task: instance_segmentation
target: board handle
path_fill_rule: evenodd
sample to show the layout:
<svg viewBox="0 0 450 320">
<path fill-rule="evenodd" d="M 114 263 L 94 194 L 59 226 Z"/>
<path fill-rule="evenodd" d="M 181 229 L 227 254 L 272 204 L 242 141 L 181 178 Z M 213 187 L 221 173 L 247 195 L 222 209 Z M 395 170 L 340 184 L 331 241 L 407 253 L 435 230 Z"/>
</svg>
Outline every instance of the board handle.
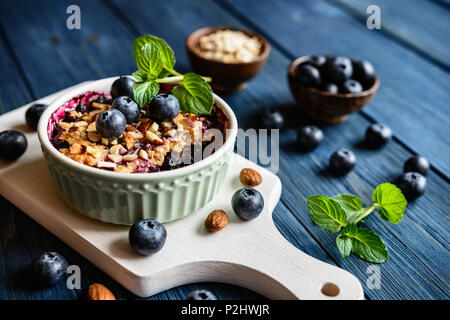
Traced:
<svg viewBox="0 0 450 320">
<path fill-rule="evenodd" d="M 258 283 L 257 287 L 251 288 L 272 299 L 290 299 L 313 300 L 331 299 L 360 300 L 364 299 L 364 292 L 360 281 L 352 274 L 338 267 L 329 264 L 312 257 L 303 252 L 290 243 L 281 235 L 272 222 L 270 230 L 265 229 L 260 238 L 265 238 L 265 250 L 258 250 L 258 255 L 251 256 L 247 261 L 246 265 L 249 269 L 247 282 Z M 277 246 L 269 245 L 276 242 Z"/>
</svg>

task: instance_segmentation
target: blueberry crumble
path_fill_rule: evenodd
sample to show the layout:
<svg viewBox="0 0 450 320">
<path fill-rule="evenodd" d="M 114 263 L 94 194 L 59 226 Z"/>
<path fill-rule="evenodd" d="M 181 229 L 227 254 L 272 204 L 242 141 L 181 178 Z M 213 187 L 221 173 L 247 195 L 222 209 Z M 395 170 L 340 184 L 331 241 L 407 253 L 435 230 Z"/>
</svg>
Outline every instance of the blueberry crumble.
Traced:
<svg viewBox="0 0 450 320">
<path fill-rule="evenodd" d="M 211 141 L 202 137 L 207 129 L 219 129 L 225 139 L 226 130 L 230 127 L 229 121 L 221 109 L 214 104 L 211 113 L 204 115 L 185 112 L 177 108 L 177 98 L 162 91 L 153 99 L 159 103 L 156 115 L 154 110 L 150 111 L 151 104 L 139 109 L 140 114 L 136 115 L 136 106 L 129 97 L 118 97 L 113 101 L 109 93 L 97 92 L 90 91 L 73 98 L 57 109 L 51 116 L 48 126 L 48 135 L 51 143 L 57 150 L 74 161 L 90 166 L 117 172 L 132 173 L 148 173 L 175 169 L 187 165 L 191 161 L 183 162 L 179 160 L 187 155 L 192 162 L 198 159 L 193 157 L 191 150 L 200 150 L 191 146 L 200 146 L 202 151 Z"/>
</svg>

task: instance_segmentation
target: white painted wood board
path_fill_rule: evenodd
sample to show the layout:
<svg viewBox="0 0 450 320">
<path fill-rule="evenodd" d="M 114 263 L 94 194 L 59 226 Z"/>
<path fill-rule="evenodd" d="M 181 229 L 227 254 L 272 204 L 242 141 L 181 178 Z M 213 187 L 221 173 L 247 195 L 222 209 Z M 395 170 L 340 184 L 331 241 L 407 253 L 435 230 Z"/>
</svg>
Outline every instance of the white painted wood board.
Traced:
<svg viewBox="0 0 450 320">
<path fill-rule="evenodd" d="M 14 163 L 0 161 L 0 193 L 11 202 L 113 278 L 136 295 L 146 297 L 183 284 L 208 281 L 229 283 L 245 287 L 272 299 L 363 299 L 363 289 L 358 279 L 346 271 L 313 258 L 294 247 L 277 231 L 272 219 L 272 212 L 281 195 L 281 183 L 276 175 L 237 155 L 232 156 L 232 162 L 223 186 L 212 202 L 197 212 L 185 218 L 166 224 L 168 236 L 164 248 L 154 256 L 144 257 L 134 253 L 128 245 L 128 227 L 104 223 L 86 217 L 69 208 L 57 194 L 53 186 L 47 166 L 41 152 L 37 134 L 28 129 L 24 120 L 27 105 L 0 116 L 0 130 L 15 129 L 26 133 L 29 146 L 24 156 Z M 230 201 L 233 193 L 242 186 L 239 180 L 239 171 L 245 167 L 254 168 L 262 174 L 264 182 L 256 188 L 264 195 L 265 208 L 259 217 L 251 221 L 242 221 L 233 213 Z M 204 227 L 204 219 L 213 209 L 224 209 L 228 214 L 230 222 L 224 229 L 216 233 L 209 233 Z M 333 283 L 339 287 L 339 294 L 335 297 L 326 296 L 320 291 L 325 283 Z M 35 101 L 48 104 L 63 91 Z"/>
</svg>

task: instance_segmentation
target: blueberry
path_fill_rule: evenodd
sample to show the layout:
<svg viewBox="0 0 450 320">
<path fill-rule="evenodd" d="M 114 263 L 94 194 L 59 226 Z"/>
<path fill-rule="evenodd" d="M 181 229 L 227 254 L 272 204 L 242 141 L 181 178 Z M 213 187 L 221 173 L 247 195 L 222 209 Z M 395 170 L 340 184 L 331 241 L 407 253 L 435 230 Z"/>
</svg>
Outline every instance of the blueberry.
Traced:
<svg viewBox="0 0 450 320">
<path fill-rule="evenodd" d="M 113 101 L 112 106 L 113 109 L 116 109 L 123 113 L 126 119 L 127 123 L 132 123 L 136 121 L 140 113 L 140 109 L 136 102 L 131 99 L 130 97 L 124 96 L 120 96 Z"/>
<path fill-rule="evenodd" d="M 417 156 L 410 157 L 404 164 L 403 172 L 417 172 L 425 176 L 426 175 L 428 171 L 430 166 L 428 160 L 422 156 L 416 155 Z"/>
<path fill-rule="evenodd" d="M 0 158 L 10 161 L 13 161 L 17 159 L 22 156 L 27 148 L 28 144 L 27 140 L 24 134 L 18 131 L 14 130 L 7 130 L 0 133 Z"/>
<path fill-rule="evenodd" d="M 363 88 L 361 84 L 357 81 L 352 79 L 349 79 L 345 81 L 344 82 L 341 89 L 341 91 L 344 93 L 357 93 L 362 92 Z"/>
<path fill-rule="evenodd" d="M 334 83 L 339 84 L 343 83 L 343 82 L 351 77 L 353 72 L 352 63 L 350 59 L 345 57 L 336 57 L 328 60 L 323 67 L 324 73 L 324 77 L 328 80 Z"/>
<path fill-rule="evenodd" d="M 255 189 L 251 188 L 242 188 L 237 191 L 233 194 L 232 201 L 232 206 L 234 211 L 237 216 L 244 220 L 251 220 L 255 218 L 260 214 L 264 207 L 264 200 L 260 192 Z"/>
<path fill-rule="evenodd" d="M 108 99 L 108 98 L 102 95 L 103 96 L 99 96 L 95 101 L 96 102 L 104 104 L 110 104 L 112 103 L 112 99 Z"/>
<path fill-rule="evenodd" d="M 284 125 L 284 117 L 281 112 L 275 109 L 267 109 L 262 112 L 260 116 L 260 120 L 261 128 L 268 129 L 282 129 Z"/>
<path fill-rule="evenodd" d="M 407 172 L 402 175 L 396 179 L 397 180 L 393 183 L 399 187 L 407 200 L 412 200 L 420 196 L 425 192 L 426 184 L 426 178 L 421 174 L 417 172 Z"/>
<path fill-rule="evenodd" d="M 153 219 L 149 218 L 140 220 L 133 224 L 129 231 L 129 242 L 132 249 L 136 252 L 142 255 L 150 255 L 155 253 L 159 251 L 164 245 L 166 240 L 167 234 L 165 227 L 160 223 Z"/>
<path fill-rule="evenodd" d="M 309 61 L 310 64 L 319 69 L 325 64 L 327 60 L 325 56 L 321 55 L 317 55 L 315 56 L 311 56 L 311 57 Z"/>
<path fill-rule="evenodd" d="M 120 96 L 127 96 L 131 98 L 133 98 L 133 93 L 132 89 L 135 82 L 133 79 L 125 76 L 121 76 L 113 82 L 110 92 L 113 99 L 115 99 Z"/>
<path fill-rule="evenodd" d="M 123 113 L 116 109 L 111 109 L 103 112 L 99 114 L 96 120 L 96 129 L 103 137 L 108 138 L 116 138 L 120 136 L 123 132 L 126 126 L 126 119 Z"/>
<path fill-rule="evenodd" d="M 179 113 L 180 107 L 179 103 L 176 97 L 170 94 L 164 94 L 159 94 L 153 98 L 149 105 L 149 115 L 152 120 L 161 122 L 162 121 L 169 121 L 176 117 Z"/>
<path fill-rule="evenodd" d="M 186 300 L 218 300 L 216 296 L 211 292 L 207 290 L 203 289 L 199 289 L 191 292 L 186 296 Z"/>
<path fill-rule="evenodd" d="M 370 62 L 366 61 L 357 61 L 353 62 L 353 70 L 354 78 L 360 81 L 364 86 L 364 87 L 368 88 L 373 84 L 375 76 L 375 72 L 374 68 Z"/>
<path fill-rule="evenodd" d="M 335 94 L 337 94 L 339 91 L 339 87 L 335 84 L 331 83 L 327 83 L 323 86 L 323 90 L 330 93 Z"/>
<path fill-rule="evenodd" d="M 28 108 L 25 115 L 26 122 L 29 127 L 34 130 L 37 130 L 37 126 L 40 118 L 43 112 L 44 112 L 48 105 L 44 104 L 34 104 Z"/>
<path fill-rule="evenodd" d="M 298 133 L 297 140 L 297 142 L 299 146 L 302 151 L 309 151 L 314 149 L 322 142 L 323 138 L 323 134 L 322 130 L 315 126 L 312 125 L 301 127 Z"/>
<path fill-rule="evenodd" d="M 321 76 L 319 70 L 310 64 L 306 63 L 307 64 L 302 64 L 297 67 L 296 72 L 296 79 L 302 84 L 309 87 L 316 87 L 320 84 L 321 80 Z"/>
<path fill-rule="evenodd" d="M 353 152 L 349 150 L 345 149 L 340 149 L 332 154 L 329 161 L 329 166 L 330 170 L 334 175 L 339 176 L 344 176 L 354 168 L 356 162 L 356 158 Z"/>
<path fill-rule="evenodd" d="M 367 129 L 365 135 L 365 139 L 367 146 L 374 148 L 380 148 L 390 140 L 392 136 L 392 132 L 390 128 L 385 125 L 378 123 L 377 123 L 370 125 Z"/>
<path fill-rule="evenodd" d="M 31 270 L 33 274 L 34 278 L 39 285 L 43 287 L 50 287 L 54 285 L 63 278 L 66 272 L 68 266 L 67 262 L 63 256 L 56 252 L 47 252 L 39 256 L 34 259 L 31 265 Z"/>
<path fill-rule="evenodd" d="M 88 107 L 83 103 L 81 102 L 76 106 L 75 111 L 76 111 L 83 114 L 83 113 L 87 113 L 88 111 Z"/>
</svg>

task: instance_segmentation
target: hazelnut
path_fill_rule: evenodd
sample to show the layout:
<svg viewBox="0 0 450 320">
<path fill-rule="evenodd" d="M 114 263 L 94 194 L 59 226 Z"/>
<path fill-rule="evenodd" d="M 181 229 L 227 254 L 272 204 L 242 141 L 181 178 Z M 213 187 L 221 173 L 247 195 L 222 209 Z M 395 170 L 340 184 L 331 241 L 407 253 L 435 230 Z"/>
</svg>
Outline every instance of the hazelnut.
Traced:
<svg viewBox="0 0 450 320">
<path fill-rule="evenodd" d="M 262 177 L 256 170 L 249 168 L 245 168 L 241 170 L 240 175 L 240 179 L 241 183 L 247 187 L 254 187 L 259 185 L 262 181 Z"/>
<path fill-rule="evenodd" d="M 229 220 L 227 215 L 225 211 L 221 210 L 213 210 L 208 216 L 205 221 L 205 226 L 209 232 L 215 232 L 219 231 L 224 228 L 227 224 Z"/>
<path fill-rule="evenodd" d="M 97 283 L 94 283 L 89 287 L 87 296 L 89 300 L 116 300 L 116 299 L 112 292 L 107 288 L 101 284 Z"/>
</svg>

